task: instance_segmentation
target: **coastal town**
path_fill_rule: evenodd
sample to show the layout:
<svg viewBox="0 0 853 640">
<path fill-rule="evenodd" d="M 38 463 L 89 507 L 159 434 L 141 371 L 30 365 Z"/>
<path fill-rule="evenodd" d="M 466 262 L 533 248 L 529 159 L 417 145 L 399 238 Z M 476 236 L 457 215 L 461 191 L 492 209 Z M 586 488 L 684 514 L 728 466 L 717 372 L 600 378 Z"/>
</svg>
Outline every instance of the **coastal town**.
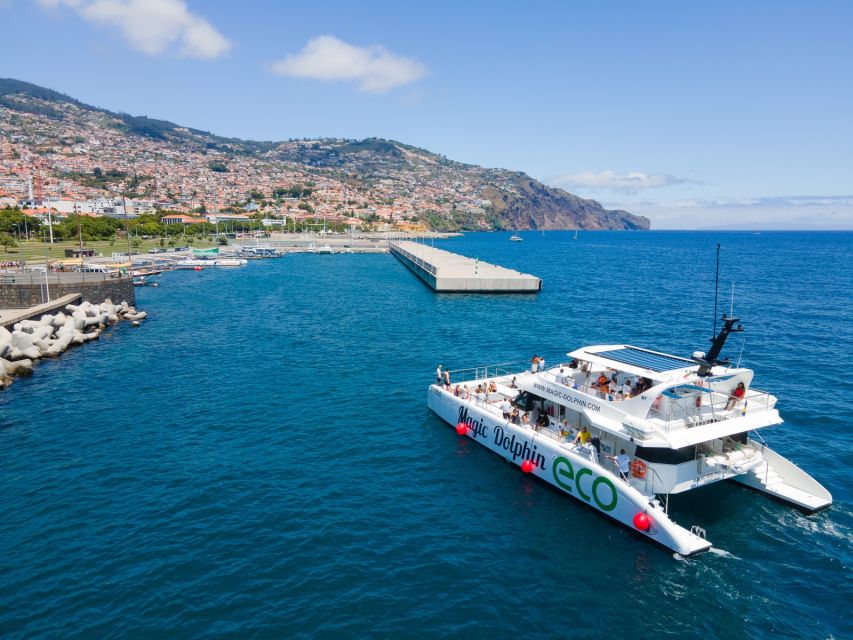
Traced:
<svg viewBox="0 0 853 640">
<path fill-rule="evenodd" d="M 312 158 L 333 149 L 330 141 L 306 140 L 282 142 L 261 153 L 246 154 L 239 144 L 215 143 L 187 129 L 180 131 L 187 138 L 179 145 L 163 136 L 129 135 L 111 115 L 66 103 L 41 103 L 41 114 L 0 107 L 0 207 L 21 207 L 27 215 L 43 221 L 60 221 L 73 214 L 131 219 L 155 215 L 164 225 L 225 224 L 244 226 L 255 220 L 261 228 L 295 231 L 322 219 L 329 226 L 374 230 L 426 231 L 428 218 L 457 211 L 481 217 L 492 204 L 479 193 L 484 187 L 467 178 L 464 171 L 451 171 L 451 179 L 446 178 L 447 168 L 433 176 L 425 155 L 404 151 L 420 160 L 404 171 L 386 173 L 384 178 L 357 179 L 338 169 L 311 166 Z M 300 163 L 277 158 L 303 155 L 305 162 Z"/>
<path fill-rule="evenodd" d="M 226 225 L 237 230 L 260 229 L 296 232 L 322 228 L 340 231 L 467 231 L 509 229 L 648 229 L 649 220 L 623 211 L 606 211 L 599 203 L 547 186 L 521 172 L 464 164 L 413 146 L 377 138 L 358 140 L 327 138 L 264 142 L 227 138 L 153 118 L 129 116 L 86 105 L 60 93 L 18 81 L 0 79 L 0 208 L 20 208 L 27 216 L 52 224 L 74 215 L 131 220 L 149 224 L 146 235 L 165 234 L 165 230 L 154 225 L 174 226 L 173 234 L 193 225 Z"/>
</svg>

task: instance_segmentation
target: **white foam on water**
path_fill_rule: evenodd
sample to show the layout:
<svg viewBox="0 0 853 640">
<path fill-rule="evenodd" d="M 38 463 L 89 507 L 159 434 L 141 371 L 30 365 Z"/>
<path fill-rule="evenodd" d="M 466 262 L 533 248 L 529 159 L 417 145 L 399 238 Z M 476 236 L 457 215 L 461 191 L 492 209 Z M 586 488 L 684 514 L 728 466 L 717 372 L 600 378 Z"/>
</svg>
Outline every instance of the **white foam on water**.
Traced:
<svg viewBox="0 0 853 640">
<path fill-rule="evenodd" d="M 708 550 L 710 554 L 711 553 L 720 557 L 724 557 L 728 559 L 740 560 L 742 559 L 723 549 L 716 547 L 712 547 Z"/>
</svg>

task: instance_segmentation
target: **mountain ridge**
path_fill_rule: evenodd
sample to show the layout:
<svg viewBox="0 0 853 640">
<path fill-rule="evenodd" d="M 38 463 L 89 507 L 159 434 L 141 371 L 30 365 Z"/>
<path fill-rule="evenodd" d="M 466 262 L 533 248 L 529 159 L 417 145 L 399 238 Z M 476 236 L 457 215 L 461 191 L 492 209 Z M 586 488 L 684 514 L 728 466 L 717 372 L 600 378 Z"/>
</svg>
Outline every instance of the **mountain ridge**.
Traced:
<svg viewBox="0 0 853 640">
<path fill-rule="evenodd" d="M 247 176 L 281 175 L 282 185 L 290 175 L 303 179 L 321 178 L 331 192 L 359 193 L 359 198 L 326 202 L 312 201 L 312 205 L 360 218 L 368 211 L 387 218 L 417 221 L 435 230 L 548 229 L 649 229 L 649 219 L 620 210 L 608 210 L 596 202 L 544 184 L 522 172 L 462 163 L 406 143 L 374 137 L 361 140 L 327 138 L 275 141 L 257 141 L 225 137 L 165 120 L 132 115 L 86 104 L 57 91 L 16 79 L 0 79 L 0 108 L 29 119 L 18 128 L 34 127 L 49 139 L 60 142 L 51 147 L 53 164 L 64 158 L 63 139 L 51 126 L 66 133 L 76 125 L 82 138 L 111 137 L 116 130 L 128 139 L 120 142 L 132 153 L 141 146 L 153 154 L 184 154 L 183 166 L 210 165 L 210 170 L 226 173 L 229 165 L 239 165 Z M 173 194 L 168 167 L 153 167 L 153 187 Z M 93 148 L 86 151 L 92 164 L 110 157 Z M 235 188 L 223 187 L 223 193 L 235 193 L 240 181 L 230 176 Z M 203 187 L 209 178 L 198 178 Z M 22 136 L 13 126 L 9 131 Z"/>
</svg>

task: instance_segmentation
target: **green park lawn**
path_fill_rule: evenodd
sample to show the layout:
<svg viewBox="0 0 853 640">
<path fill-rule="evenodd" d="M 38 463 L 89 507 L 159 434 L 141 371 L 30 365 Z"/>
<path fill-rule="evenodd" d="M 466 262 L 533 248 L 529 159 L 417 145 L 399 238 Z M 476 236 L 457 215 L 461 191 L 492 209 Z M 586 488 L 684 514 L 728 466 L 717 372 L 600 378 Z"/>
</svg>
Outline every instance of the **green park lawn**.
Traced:
<svg viewBox="0 0 853 640">
<path fill-rule="evenodd" d="M 72 241 L 56 241 L 52 245 L 32 240 L 28 242 L 19 241 L 17 247 L 10 247 L 6 251 L 0 245 L 0 262 L 24 260 L 28 263 L 39 263 L 44 264 L 47 251 L 51 260 L 65 259 L 65 249 L 74 248 L 79 248 L 79 243 Z M 127 253 L 127 241 L 117 240 L 111 245 L 109 241 L 89 241 L 84 243 L 84 248 L 94 249 L 96 255 L 100 253 L 105 257 L 110 257 L 112 253 Z M 149 240 L 142 240 L 138 248 L 133 247 L 133 253 L 146 253 L 151 248 L 160 247 L 159 238 Z M 206 240 L 194 240 L 186 242 L 195 248 L 208 248 L 214 246 L 214 242 Z M 178 246 L 183 246 L 183 238 L 178 237 L 174 240 Z"/>
</svg>

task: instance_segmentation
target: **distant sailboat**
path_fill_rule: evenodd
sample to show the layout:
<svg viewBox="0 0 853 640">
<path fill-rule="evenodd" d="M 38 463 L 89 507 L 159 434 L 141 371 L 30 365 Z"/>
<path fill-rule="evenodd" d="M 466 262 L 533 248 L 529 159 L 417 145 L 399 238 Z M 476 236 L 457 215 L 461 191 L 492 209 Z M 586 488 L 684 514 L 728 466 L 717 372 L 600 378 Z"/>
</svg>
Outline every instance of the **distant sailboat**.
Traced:
<svg viewBox="0 0 853 640">
<path fill-rule="evenodd" d="M 573 239 L 576 240 L 578 239 L 578 228 L 576 225 L 576 227 Z"/>
<path fill-rule="evenodd" d="M 523 241 L 523 238 L 515 234 L 513 234 L 509 239 L 510 241 L 519 242 Z"/>
</svg>

